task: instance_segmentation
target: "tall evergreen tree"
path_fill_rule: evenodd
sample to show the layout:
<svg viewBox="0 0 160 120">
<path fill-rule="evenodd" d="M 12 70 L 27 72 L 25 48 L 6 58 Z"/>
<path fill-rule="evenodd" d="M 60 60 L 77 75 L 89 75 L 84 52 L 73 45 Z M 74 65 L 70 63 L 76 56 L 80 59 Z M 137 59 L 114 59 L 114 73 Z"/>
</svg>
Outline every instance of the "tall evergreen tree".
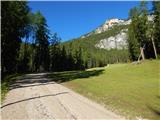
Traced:
<svg viewBox="0 0 160 120">
<path fill-rule="evenodd" d="M 150 53 L 149 51 L 150 47 L 150 43 L 149 38 L 147 33 L 148 33 L 149 26 L 148 17 L 147 3 L 143 1 L 142 1 L 139 7 L 138 8 L 136 7 L 130 10 L 131 23 L 129 27 L 129 33 L 128 31 L 129 39 L 128 41 L 129 45 L 129 49 L 132 60 L 136 60 L 138 58 L 139 60 L 140 56 L 139 55 L 139 59 L 138 57 L 138 52 L 142 56 L 142 59 L 144 59 L 146 54 L 147 58 L 148 57 Z M 140 50 L 137 49 L 140 48 Z M 141 51 L 139 52 L 137 51 Z"/>
<path fill-rule="evenodd" d="M 62 40 L 58 37 L 57 33 L 52 34 L 50 36 L 50 41 L 49 39 L 50 43 L 50 70 L 53 71 L 59 71 L 60 67 L 60 63 L 59 63 L 61 58 L 60 53 L 61 55 L 60 44 L 60 40 Z"/>
<path fill-rule="evenodd" d="M 82 57 L 82 48 L 80 46 L 79 50 L 76 51 L 76 69 L 80 70 L 84 70 L 84 65 Z"/>
<path fill-rule="evenodd" d="M 1 35 L 2 40 L 2 47 L 1 51 L 2 55 L 2 77 L 4 72 L 9 72 L 7 73 L 15 72 L 17 67 L 17 63 L 18 53 L 19 50 L 22 37 L 24 37 L 25 33 L 25 28 L 28 23 L 27 15 L 29 11 L 29 9 L 26 2 L 24 1 L 3 1 L 1 3 L 2 9 L 1 7 L 2 13 L 1 17 L 2 23 L 1 22 L 2 28 L 1 30 L 2 36 Z"/>
<path fill-rule="evenodd" d="M 37 22 L 36 25 L 37 23 L 36 39 L 35 43 L 36 45 L 36 54 L 35 59 L 36 59 L 35 61 L 36 71 L 42 71 L 49 70 L 49 62 L 50 64 L 49 59 L 50 61 L 49 54 L 49 50 L 48 48 L 49 44 L 48 40 L 49 36 L 48 37 L 49 31 L 47 27 L 46 21 L 42 14 L 39 12 L 38 12 L 35 14 Z"/>
<path fill-rule="evenodd" d="M 154 1 L 153 4 L 153 8 L 154 22 L 154 28 L 153 33 L 156 49 L 158 54 L 160 54 L 160 1 Z"/>
<path fill-rule="evenodd" d="M 138 24 L 137 21 L 139 20 L 138 16 L 139 17 L 138 9 L 135 7 L 130 10 L 130 15 L 131 23 L 129 27 L 128 34 L 128 45 L 130 46 L 128 46 L 131 59 L 133 60 L 137 60 L 139 53 L 139 43 L 136 37 L 137 28 Z"/>
<path fill-rule="evenodd" d="M 67 56 L 65 48 L 65 46 L 63 46 L 62 49 L 61 56 L 61 60 L 59 64 L 61 64 L 61 68 L 63 71 L 67 70 L 67 66 L 65 65 L 69 64 L 67 62 Z"/>
<path fill-rule="evenodd" d="M 148 19 L 147 14 L 148 16 L 147 7 L 146 5 L 148 4 L 144 1 L 142 1 L 139 8 L 139 14 L 140 12 L 139 17 L 139 18 L 137 22 L 138 22 L 138 25 L 136 31 L 137 31 L 136 34 L 137 39 L 140 44 L 141 47 L 145 46 L 145 45 L 148 40 L 147 35 L 148 23 Z"/>
</svg>

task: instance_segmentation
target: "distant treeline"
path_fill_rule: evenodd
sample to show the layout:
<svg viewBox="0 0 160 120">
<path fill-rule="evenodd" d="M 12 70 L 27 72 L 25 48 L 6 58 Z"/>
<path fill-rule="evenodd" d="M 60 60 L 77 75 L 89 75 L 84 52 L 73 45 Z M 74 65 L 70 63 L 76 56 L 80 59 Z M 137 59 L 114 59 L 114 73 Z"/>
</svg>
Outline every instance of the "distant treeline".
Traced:
<svg viewBox="0 0 160 120">
<path fill-rule="evenodd" d="M 70 51 L 69 53 L 66 53 L 66 50 L 64 46 L 62 47 L 61 48 L 60 43 L 52 44 L 53 45 L 48 45 L 48 51 L 45 51 L 44 54 L 42 49 L 42 51 L 38 53 L 39 49 L 38 44 L 36 48 L 35 44 L 25 43 L 21 43 L 20 48 L 18 60 L 17 67 L 17 72 L 34 72 L 53 71 L 58 71 L 77 70 L 83 70 L 85 69 L 82 58 L 82 52 L 80 47 L 73 56 Z"/>
</svg>

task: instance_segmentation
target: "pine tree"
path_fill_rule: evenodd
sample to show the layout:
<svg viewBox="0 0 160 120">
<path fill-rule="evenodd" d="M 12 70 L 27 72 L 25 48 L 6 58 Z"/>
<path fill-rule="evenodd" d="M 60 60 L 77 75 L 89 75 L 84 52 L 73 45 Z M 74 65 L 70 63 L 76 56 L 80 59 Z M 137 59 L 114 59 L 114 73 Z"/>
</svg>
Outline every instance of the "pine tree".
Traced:
<svg viewBox="0 0 160 120">
<path fill-rule="evenodd" d="M 1 7 L 2 13 L 1 18 L 2 22 L 1 24 L 2 32 L 1 30 L 2 36 L 1 34 L 2 39 L 1 43 L 2 47 L 1 51 L 2 55 L 2 77 L 4 72 L 9 72 L 7 73 L 15 72 L 17 69 L 17 65 L 18 53 L 20 48 L 21 38 L 25 36 L 25 29 L 24 29 L 28 24 L 27 13 L 28 15 L 29 9 L 27 5 L 27 2 L 21 1 L 3 1 L 1 2 L 2 8 Z"/>
<path fill-rule="evenodd" d="M 129 27 L 128 34 L 128 44 L 130 56 L 132 60 L 137 60 L 139 53 L 139 43 L 136 37 L 137 27 L 138 26 L 137 23 L 138 25 L 137 21 L 139 20 L 138 17 L 139 16 L 138 9 L 135 7 L 136 8 L 132 8 L 130 11 L 130 15 L 131 23 Z"/>
<path fill-rule="evenodd" d="M 155 43 L 155 46 L 158 54 L 160 54 L 160 1 L 154 1 L 153 4 L 153 8 L 154 22 L 154 27 L 153 34 L 155 35 L 153 35 Z"/>
<path fill-rule="evenodd" d="M 50 38 L 49 42 L 50 40 L 50 70 L 53 71 L 59 71 L 60 70 L 60 66 L 61 54 L 60 43 L 60 39 L 57 34 L 58 33 L 53 33 L 55 34 L 51 34 Z"/>
<path fill-rule="evenodd" d="M 80 46 L 79 50 L 76 51 L 75 60 L 76 58 L 76 69 L 79 70 L 84 70 L 84 64 L 82 58 L 82 50 Z"/>
<path fill-rule="evenodd" d="M 36 54 L 35 59 L 36 59 L 35 61 L 36 71 L 42 71 L 49 70 L 49 51 L 48 47 L 49 45 L 48 38 L 49 38 L 48 34 L 49 32 L 47 27 L 45 18 L 43 16 L 40 12 L 37 12 L 35 15 L 37 22 L 36 26 L 37 24 L 36 38 L 35 45 L 36 43 Z"/>
<path fill-rule="evenodd" d="M 67 69 L 66 64 L 69 64 L 65 61 L 67 61 L 67 57 L 65 47 L 64 45 L 62 48 L 61 56 L 61 60 L 59 64 L 61 64 L 61 67 L 62 71 L 68 70 Z"/>
<path fill-rule="evenodd" d="M 148 31 L 147 31 L 149 28 L 148 23 L 149 25 L 148 18 L 148 11 L 146 5 L 147 3 L 143 1 L 142 1 L 139 7 L 137 9 L 136 7 L 132 9 L 131 8 L 130 15 L 132 21 L 129 27 L 129 31 L 128 33 L 129 37 L 128 41 L 129 45 L 129 49 L 132 60 L 136 60 L 138 58 L 138 61 L 139 60 L 141 56 L 143 60 L 144 58 L 145 60 L 145 55 L 149 55 L 151 53 L 147 51 L 149 50 L 147 49 L 150 49 L 150 45 L 149 47 L 150 42 L 148 37 L 147 34 Z M 138 55 L 138 53 L 141 53 L 140 54 L 139 58 Z M 139 52 L 138 47 L 140 48 L 140 52 Z"/>
</svg>

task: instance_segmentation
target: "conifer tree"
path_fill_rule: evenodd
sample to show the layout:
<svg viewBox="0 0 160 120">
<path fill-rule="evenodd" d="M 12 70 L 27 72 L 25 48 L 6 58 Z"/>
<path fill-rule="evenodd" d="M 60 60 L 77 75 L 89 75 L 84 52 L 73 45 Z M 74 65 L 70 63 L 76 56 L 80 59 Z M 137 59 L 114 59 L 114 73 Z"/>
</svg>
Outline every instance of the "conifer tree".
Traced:
<svg viewBox="0 0 160 120">
<path fill-rule="evenodd" d="M 158 54 L 160 54 L 160 1 L 153 1 L 153 8 L 154 22 L 154 27 L 153 34 L 155 35 L 153 35 L 155 43 L 155 46 Z"/>
<path fill-rule="evenodd" d="M 132 60 L 137 60 L 139 53 L 139 43 L 136 37 L 137 28 L 138 24 L 137 21 L 139 20 L 138 16 L 139 16 L 138 10 L 135 6 L 135 8 L 132 8 L 130 11 L 130 15 L 131 23 L 129 27 L 128 34 L 128 44 L 130 56 Z"/>
<path fill-rule="evenodd" d="M 49 51 L 48 47 L 49 45 L 48 38 L 49 38 L 48 34 L 49 32 L 47 27 L 45 18 L 43 16 L 40 12 L 37 12 L 35 15 L 37 22 L 36 40 L 35 42 L 36 46 L 36 54 L 35 59 L 36 59 L 35 61 L 36 71 L 42 71 L 49 70 Z"/>
<path fill-rule="evenodd" d="M 27 5 L 27 2 L 21 1 L 2 1 L 1 3 L 2 8 L 1 9 L 2 11 L 1 18 L 2 23 L 1 24 L 2 32 L 1 30 L 2 36 L 1 34 L 2 39 L 1 43 L 2 47 L 1 51 L 2 55 L 2 77 L 4 72 L 11 73 L 16 71 L 17 70 L 17 66 L 18 54 L 22 37 L 26 36 L 25 35 L 25 28 L 28 24 L 27 13 L 28 15 L 29 9 Z"/>
</svg>

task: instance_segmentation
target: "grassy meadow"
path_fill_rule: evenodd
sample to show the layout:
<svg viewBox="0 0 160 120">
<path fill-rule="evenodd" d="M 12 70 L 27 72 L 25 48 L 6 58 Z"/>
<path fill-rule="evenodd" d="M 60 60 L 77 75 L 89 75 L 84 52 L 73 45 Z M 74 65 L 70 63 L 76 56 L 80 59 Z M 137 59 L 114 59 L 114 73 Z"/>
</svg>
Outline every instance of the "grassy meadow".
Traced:
<svg viewBox="0 0 160 120">
<path fill-rule="evenodd" d="M 57 72 L 50 75 L 51 78 L 57 82 L 58 82 L 91 99 L 103 105 L 107 108 L 117 113 L 127 117 L 129 119 L 135 119 L 136 117 L 157 120 L 160 118 L 160 65 L 160 61 L 158 60 L 152 60 L 148 61 L 145 61 L 139 64 L 112 64 L 107 67 L 99 68 L 95 68 L 84 71 Z"/>
</svg>

